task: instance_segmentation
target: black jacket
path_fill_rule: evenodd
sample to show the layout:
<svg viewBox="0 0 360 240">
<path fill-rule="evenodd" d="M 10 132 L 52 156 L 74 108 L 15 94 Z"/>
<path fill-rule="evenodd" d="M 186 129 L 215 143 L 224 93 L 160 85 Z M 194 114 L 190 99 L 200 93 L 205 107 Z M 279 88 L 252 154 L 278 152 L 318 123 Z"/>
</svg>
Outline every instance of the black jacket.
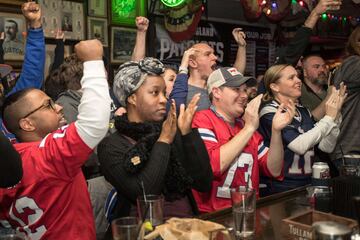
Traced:
<svg viewBox="0 0 360 240">
<path fill-rule="evenodd" d="M 0 150 L 1 154 L 0 161 L 0 188 L 5 188 L 13 186 L 17 184 L 21 179 L 23 174 L 22 167 L 22 162 L 20 156 L 9 141 L 3 134 L 0 130 Z"/>
<path fill-rule="evenodd" d="M 301 26 L 297 31 L 295 35 L 290 41 L 287 45 L 279 49 L 279 50 L 275 64 L 290 64 L 295 67 L 296 66 L 298 61 L 304 53 L 310 41 L 310 38 L 312 34 L 312 29 L 304 26 Z"/>
<path fill-rule="evenodd" d="M 144 183 L 146 194 L 163 194 L 168 202 L 188 195 L 194 214 L 198 214 L 196 205 L 191 192 L 191 187 L 201 192 L 210 191 L 213 175 L 207 151 L 203 142 L 197 130 L 193 128 L 192 132 L 184 136 L 177 132 L 172 145 L 157 141 L 161 130 L 161 124 L 145 123 L 129 123 L 126 116 L 115 118 L 115 124 L 117 132 L 105 138 L 98 146 L 98 155 L 100 162 L 102 171 L 105 177 L 117 190 L 122 199 L 118 201 L 122 206 L 119 215 L 129 215 L 129 204 L 135 204 L 136 198 L 142 194 L 141 180 Z"/>
<path fill-rule="evenodd" d="M 337 144 L 332 155 L 332 160 L 342 159 L 343 155 L 351 155 L 346 157 L 356 159 L 360 159 L 360 117 L 359 113 L 360 105 L 360 56 L 354 55 L 350 56 L 344 60 L 335 73 L 334 80 L 334 84 L 338 89 L 342 81 L 347 87 L 347 91 L 348 95 L 343 105 L 341 110 L 342 118 L 342 122 L 340 125 L 340 133 L 337 139 Z"/>
</svg>

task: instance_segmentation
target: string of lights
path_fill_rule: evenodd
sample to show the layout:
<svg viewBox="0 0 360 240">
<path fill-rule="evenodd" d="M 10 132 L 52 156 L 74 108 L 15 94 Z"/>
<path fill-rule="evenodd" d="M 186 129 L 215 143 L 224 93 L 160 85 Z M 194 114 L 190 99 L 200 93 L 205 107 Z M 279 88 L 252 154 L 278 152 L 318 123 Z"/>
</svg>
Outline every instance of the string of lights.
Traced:
<svg viewBox="0 0 360 240">
<path fill-rule="evenodd" d="M 324 13 L 320 16 L 323 21 L 341 21 L 344 23 L 351 22 L 354 24 L 360 23 L 360 16 L 339 16 L 334 14 Z M 268 16 L 279 11 L 279 6 L 276 0 L 262 0 L 260 3 L 260 8 L 261 6 L 263 12 Z M 173 7 L 177 7 L 183 4 L 185 4 L 186 0 L 161 0 L 162 3 L 166 6 L 171 8 Z M 304 8 L 308 8 L 307 3 L 303 0 L 291 0 L 292 8 L 297 8 L 299 7 Z M 202 8 L 203 12 L 204 10 L 204 5 Z"/>
<path fill-rule="evenodd" d="M 329 21 L 327 20 L 336 21 L 341 21 L 344 23 L 351 21 L 355 21 L 360 24 L 360 16 L 339 16 L 335 14 L 323 13 L 320 18 L 324 21 Z M 263 11 L 266 15 L 270 15 L 275 11 L 277 10 L 278 6 L 277 2 L 273 0 L 262 0 L 260 4 L 261 7 L 263 7 Z M 302 0 L 293 0 L 291 1 L 292 7 L 299 6 L 303 8 L 307 8 L 307 4 Z"/>
</svg>

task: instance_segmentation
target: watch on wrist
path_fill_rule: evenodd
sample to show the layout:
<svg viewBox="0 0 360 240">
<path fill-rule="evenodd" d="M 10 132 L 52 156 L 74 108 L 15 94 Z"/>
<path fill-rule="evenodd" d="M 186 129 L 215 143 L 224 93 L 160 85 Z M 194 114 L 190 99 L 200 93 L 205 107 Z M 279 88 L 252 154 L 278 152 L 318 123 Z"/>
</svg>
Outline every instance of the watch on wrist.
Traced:
<svg viewBox="0 0 360 240">
<path fill-rule="evenodd" d="M 180 65 L 178 72 L 179 73 L 183 73 L 188 74 L 188 68 L 182 67 Z"/>
</svg>

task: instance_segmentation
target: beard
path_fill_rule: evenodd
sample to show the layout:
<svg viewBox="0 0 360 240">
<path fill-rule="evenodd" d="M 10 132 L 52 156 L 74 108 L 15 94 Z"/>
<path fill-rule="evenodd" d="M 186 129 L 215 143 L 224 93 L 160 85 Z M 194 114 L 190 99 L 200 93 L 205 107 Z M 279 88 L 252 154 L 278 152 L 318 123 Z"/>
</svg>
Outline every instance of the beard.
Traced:
<svg viewBox="0 0 360 240">
<path fill-rule="evenodd" d="M 323 73 L 325 74 L 319 74 L 317 78 L 313 78 L 312 81 L 314 84 L 319 85 L 327 85 L 328 81 L 328 77 L 327 74 Z"/>
</svg>

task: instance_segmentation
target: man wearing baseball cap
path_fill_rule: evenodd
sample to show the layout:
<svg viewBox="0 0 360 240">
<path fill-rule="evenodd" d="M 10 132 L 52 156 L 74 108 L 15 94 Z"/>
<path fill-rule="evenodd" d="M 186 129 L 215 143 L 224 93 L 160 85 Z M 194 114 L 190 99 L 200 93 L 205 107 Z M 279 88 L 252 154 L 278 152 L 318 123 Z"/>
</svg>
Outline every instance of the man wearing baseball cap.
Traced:
<svg viewBox="0 0 360 240">
<path fill-rule="evenodd" d="M 234 68 L 220 68 L 211 73 L 207 82 L 207 87 L 212 105 L 209 109 L 197 112 L 193 120 L 192 128 L 197 128 L 206 146 L 213 172 L 214 178 L 212 182 L 212 188 L 210 192 L 202 193 L 193 190 L 193 193 L 201 212 L 210 212 L 224 208 L 231 207 L 230 188 L 234 188 L 244 186 L 258 190 L 259 186 L 259 173 L 276 178 L 282 178 L 281 170 L 283 163 L 283 146 L 281 136 L 281 129 L 285 127 L 290 122 L 294 115 L 294 109 L 285 109 L 284 107 L 276 113 L 276 121 L 273 121 L 270 148 L 264 147 L 263 138 L 256 130 L 259 124 L 259 119 L 258 112 L 261 101 L 262 95 L 259 95 L 247 104 L 248 96 L 246 92 L 247 87 L 246 83 L 253 78 L 244 76 Z"/>
</svg>

